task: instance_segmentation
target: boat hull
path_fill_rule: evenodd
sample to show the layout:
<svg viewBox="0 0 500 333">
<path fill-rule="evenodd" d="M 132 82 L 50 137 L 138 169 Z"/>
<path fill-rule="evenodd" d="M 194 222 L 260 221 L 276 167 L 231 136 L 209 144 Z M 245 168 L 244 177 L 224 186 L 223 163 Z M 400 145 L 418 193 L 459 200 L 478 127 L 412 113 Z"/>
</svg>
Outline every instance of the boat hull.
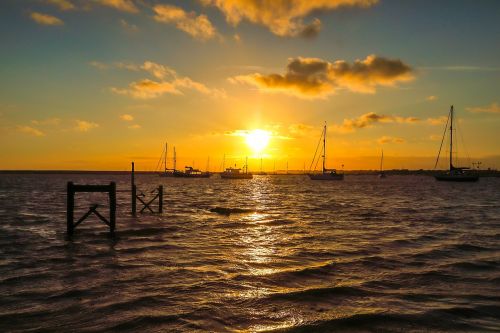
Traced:
<svg viewBox="0 0 500 333">
<path fill-rule="evenodd" d="M 438 181 L 458 182 L 476 182 L 479 180 L 479 176 L 475 175 L 436 175 L 435 178 Z"/>
<path fill-rule="evenodd" d="M 322 173 L 324 174 L 308 174 L 309 178 L 312 180 L 325 180 L 329 181 L 334 180 L 342 180 L 344 179 L 344 175 L 342 174 Z"/>
<path fill-rule="evenodd" d="M 181 172 L 180 172 L 172 174 L 174 177 L 183 178 L 209 178 L 210 176 L 210 174 L 209 173 L 195 174 L 189 174 Z"/>
</svg>

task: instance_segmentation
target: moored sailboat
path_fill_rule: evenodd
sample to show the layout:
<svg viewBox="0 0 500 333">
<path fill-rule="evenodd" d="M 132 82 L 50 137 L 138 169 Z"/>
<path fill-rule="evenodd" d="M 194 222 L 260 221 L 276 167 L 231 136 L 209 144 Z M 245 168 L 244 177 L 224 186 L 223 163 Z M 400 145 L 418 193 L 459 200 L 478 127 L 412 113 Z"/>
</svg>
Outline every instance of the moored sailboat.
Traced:
<svg viewBox="0 0 500 333">
<path fill-rule="evenodd" d="M 323 142 L 322 153 L 322 173 L 309 173 L 308 175 L 311 180 L 343 180 L 345 175 L 337 173 L 336 169 L 326 169 L 326 141 L 327 127 L 325 122 L 321 138 L 322 138 Z M 313 158 L 313 162 L 311 164 L 311 168 L 316 158 L 316 153 Z"/>
<path fill-rule="evenodd" d="M 442 146 L 448 127 L 448 123 L 450 124 L 449 129 L 450 142 L 449 155 L 449 168 L 448 172 L 441 174 L 435 175 L 436 180 L 441 181 L 468 182 L 474 182 L 478 181 L 479 177 L 477 174 L 470 172 L 468 167 L 455 167 L 453 164 L 453 133 L 454 109 L 452 104 L 449 114 L 447 122 L 445 128 L 445 130 L 434 168 L 437 166 L 439 159 Z"/>
</svg>

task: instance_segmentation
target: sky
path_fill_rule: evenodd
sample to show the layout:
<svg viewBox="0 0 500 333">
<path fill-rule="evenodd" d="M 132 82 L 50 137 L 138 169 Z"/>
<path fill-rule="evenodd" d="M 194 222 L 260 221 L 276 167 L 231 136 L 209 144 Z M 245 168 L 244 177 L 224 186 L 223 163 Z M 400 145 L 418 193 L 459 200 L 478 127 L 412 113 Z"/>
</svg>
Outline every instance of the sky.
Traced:
<svg viewBox="0 0 500 333">
<path fill-rule="evenodd" d="M 500 168 L 500 1 L 424 0 L 183 0 L 1 0 L 0 8 L 0 169 L 127 170 L 133 160 L 138 170 L 156 170 L 166 142 L 170 168 L 175 145 L 179 169 L 187 165 L 219 172 L 223 164 L 242 166 L 248 156 L 250 169 L 278 170 L 289 169 L 309 169 L 325 122 L 327 126 L 327 167 L 341 169 L 377 169 L 384 150 L 384 168 L 433 169 L 450 106 L 454 105 L 458 128 L 456 154 L 462 165 L 481 160 L 481 168 Z M 446 159 L 437 166 L 446 167 Z"/>
</svg>

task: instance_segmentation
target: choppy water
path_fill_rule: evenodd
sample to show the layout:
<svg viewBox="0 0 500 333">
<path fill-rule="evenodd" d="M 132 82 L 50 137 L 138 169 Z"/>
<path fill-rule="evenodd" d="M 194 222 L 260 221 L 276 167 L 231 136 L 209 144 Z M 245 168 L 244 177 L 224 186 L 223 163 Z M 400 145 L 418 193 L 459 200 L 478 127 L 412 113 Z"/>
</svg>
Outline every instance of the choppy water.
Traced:
<svg viewBox="0 0 500 333">
<path fill-rule="evenodd" d="M 108 237 L 106 227 L 93 218 L 79 225 L 71 242 L 65 235 L 65 186 L 68 179 L 78 183 L 106 183 L 113 179 L 123 191 L 129 187 L 127 176 L 63 175 L 0 175 L 0 331 L 43 331 L 58 332 L 81 331 L 274 331 L 299 332 L 364 331 L 500 331 L 500 178 L 485 178 L 474 184 L 441 183 L 424 176 L 394 176 L 381 180 L 372 176 L 347 176 L 343 182 L 314 182 L 303 176 L 257 176 L 253 180 L 173 179 L 139 175 L 136 182 L 145 192 L 161 182 L 166 187 L 165 213 L 161 216 L 145 214 L 135 219 L 130 217 L 129 193 L 118 192 L 117 234 L 115 238 Z M 92 202 L 107 202 L 104 195 L 82 194 L 77 196 L 82 207 L 77 216 Z M 210 212 L 213 207 L 238 208 L 247 211 L 227 216 Z"/>
</svg>

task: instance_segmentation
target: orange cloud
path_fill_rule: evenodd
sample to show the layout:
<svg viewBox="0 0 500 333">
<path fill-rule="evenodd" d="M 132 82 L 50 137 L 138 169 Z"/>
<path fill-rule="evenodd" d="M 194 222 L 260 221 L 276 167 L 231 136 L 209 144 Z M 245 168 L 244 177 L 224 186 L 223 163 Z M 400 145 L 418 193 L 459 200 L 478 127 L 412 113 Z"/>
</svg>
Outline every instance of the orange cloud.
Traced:
<svg viewBox="0 0 500 333">
<path fill-rule="evenodd" d="M 43 25 L 57 26 L 58 25 L 64 25 L 64 22 L 60 19 L 54 16 L 37 12 L 32 12 L 30 15 L 31 19 L 37 23 Z"/>
<path fill-rule="evenodd" d="M 338 60 L 332 63 L 316 58 L 290 58 L 285 74 L 272 74 L 264 75 L 259 73 L 238 76 L 228 79 L 233 83 L 245 83 L 253 85 L 265 91 L 281 92 L 304 98 L 324 98 L 340 89 L 346 89 L 354 92 L 367 93 L 375 93 L 376 86 L 393 86 L 398 82 L 410 81 L 414 78 L 411 67 L 397 59 L 389 59 L 371 55 L 362 60 L 356 60 L 352 65 L 343 60 Z"/>
<path fill-rule="evenodd" d="M 162 95 L 166 94 L 183 95 L 182 89 L 194 90 L 206 95 L 217 98 L 224 98 L 226 95 L 224 90 L 214 89 L 209 88 L 202 83 L 195 81 L 188 77 L 179 76 L 176 71 L 166 66 L 152 62 L 147 61 L 142 65 L 127 64 L 127 66 L 116 66 L 119 68 L 133 70 L 142 70 L 147 72 L 160 81 L 154 81 L 150 79 L 143 79 L 139 81 L 130 83 L 128 88 L 123 89 L 114 87 L 110 89 L 115 93 L 122 95 L 127 95 L 139 99 L 149 99 L 156 98 Z M 99 68 L 103 66 L 95 66 Z"/>
<path fill-rule="evenodd" d="M 17 126 L 17 130 L 20 132 L 34 136 L 41 137 L 41 136 L 45 136 L 45 133 L 35 128 L 28 126 Z"/>
<path fill-rule="evenodd" d="M 77 131 L 82 132 L 87 132 L 91 130 L 92 129 L 99 127 L 100 126 L 96 123 L 91 122 L 82 120 L 76 120 L 76 125 L 74 129 Z"/>
<path fill-rule="evenodd" d="M 402 143 L 406 142 L 404 139 L 396 137 L 386 136 L 382 136 L 382 137 L 377 140 L 377 141 L 379 144 L 394 143 Z"/>
<path fill-rule="evenodd" d="M 343 6 L 355 6 L 367 8 L 379 2 L 376 0 L 296 0 L 292 1 L 288 0 L 269 0 L 265 1 L 259 0 L 201 0 L 203 4 L 215 6 L 225 15 L 226 19 L 230 24 L 237 25 L 243 20 L 262 25 L 267 27 L 270 31 L 279 36 L 300 36 L 309 37 L 314 36 L 320 31 L 321 23 L 318 19 L 314 19 L 311 23 L 304 23 L 304 18 L 314 12 L 333 10 Z"/>
<path fill-rule="evenodd" d="M 193 12 L 188 13 L 179 7 L 171 5 L 156 5 L 152 8 L 155 13 L 154 19 L 159 22 L 170 24 L 174 24 L 178 29 L 188 34 L 194 38 L 201 40 L 207 40 L 217 36 L 217 31 L 206 15 L 197 15 Z"/>
<path fill-rule="evenodd" d="M 426 120 L 428 124 L 436 126 L 445 124 L 448 118 L 445 116 L 440 116 L 442 117 L 434 118 L 429 118 Z"/>
<path fill-rule="evenodd" d="M 434 101 L 438 99 L 437 96 L 431 95 L 425 98 L 427 99 L 425 100 L 430 101 Z"/>
<path fill-rule="evenodd" d="M 125 121 L 133 121 L 134 119 L 134 117 L 132 115 L 128 114 L 124 114 L 120 116 L 120 120 L 121 119 Z"/>
<path fill-rule="evenodd" d="M 500 107 L 496 102 L 484 107 L 471 107 L 467 108 L 467 111 L 475 113 L 500 113 Z"/>
<path fill-rule="evenodd" d="M 138 7 L 136 6 L 132 0 L 93 0 L 96 2 L 104 6 L 106 6 L 122 11 L 132 13 L 138 13 L 139 11 Z"/>
<path fill-rule="evenodd" d="M 382 115 L 377 114 L 373 112 L 368 113 L 364 114 L 357 118 L 351 119 L 344 119 L 342 125 L 332 125 L 331 129 L 337 132 L 345 133 L 354 131 L 357 129 L 372 127 L 375 123 L 415 123 L 421 121 L 415 117 L 406 117 Z"/>
</svg>

